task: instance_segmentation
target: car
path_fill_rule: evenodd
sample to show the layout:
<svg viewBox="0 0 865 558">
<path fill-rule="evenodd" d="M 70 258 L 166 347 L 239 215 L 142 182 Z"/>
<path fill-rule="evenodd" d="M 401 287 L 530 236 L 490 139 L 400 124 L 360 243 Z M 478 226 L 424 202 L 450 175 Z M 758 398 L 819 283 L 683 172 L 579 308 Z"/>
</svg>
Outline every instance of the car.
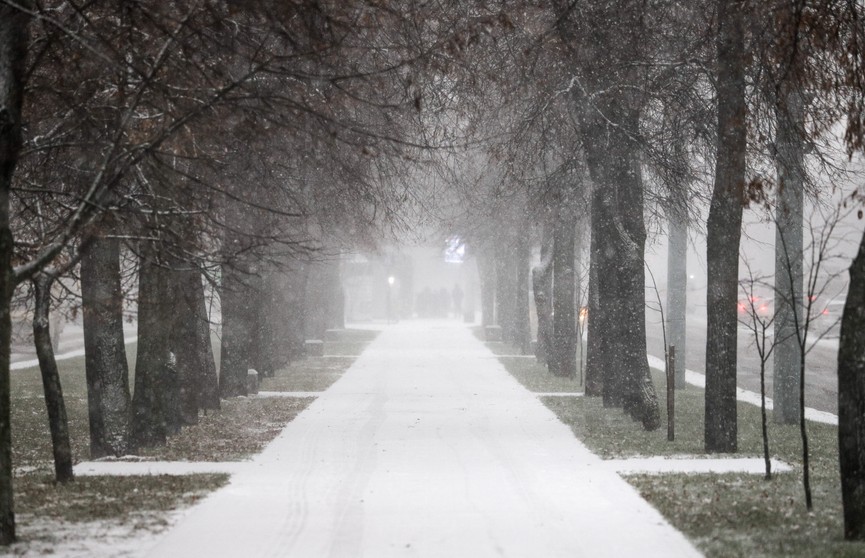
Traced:
<svg viewBox="0 0 865 558">
<path fill-rule="evenodd" d="M 840 336 L 840 329 L 841 319 L 846 301 L 844 298 L 835 298 L 822 305 L 822 309 L 818 306 L 820 313 L 816 315 L 814 320 L 815 324 L 814 333 L 825 337 L 836 338 Z"/>
<path fill-rule="evenodd" d="M 739 300 L 737 305 L 739 317 L 741 319 L 754 314 L 761 318 L 769 318 L 773 316 L 774 312 L 774 301 L 771 297 L 767 297 L 758 295 L 751 295 Z"/>
</svg>

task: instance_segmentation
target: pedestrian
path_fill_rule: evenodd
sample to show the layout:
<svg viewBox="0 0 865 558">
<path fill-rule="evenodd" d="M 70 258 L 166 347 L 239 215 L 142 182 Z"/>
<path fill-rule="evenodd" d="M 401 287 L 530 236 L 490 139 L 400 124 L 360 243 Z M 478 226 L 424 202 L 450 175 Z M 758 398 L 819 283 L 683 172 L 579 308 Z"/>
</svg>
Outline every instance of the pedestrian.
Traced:
<svg viewBox="0 0 865 558">
<path fill-rule="evenodd" d="M 453 287 L 451 296 L 453 301 L 454 315 L 455 317 L 459 318 L 462 313 L 462 308 L 463 292 L 458 283 L 456 283 Z"/>
</svg>

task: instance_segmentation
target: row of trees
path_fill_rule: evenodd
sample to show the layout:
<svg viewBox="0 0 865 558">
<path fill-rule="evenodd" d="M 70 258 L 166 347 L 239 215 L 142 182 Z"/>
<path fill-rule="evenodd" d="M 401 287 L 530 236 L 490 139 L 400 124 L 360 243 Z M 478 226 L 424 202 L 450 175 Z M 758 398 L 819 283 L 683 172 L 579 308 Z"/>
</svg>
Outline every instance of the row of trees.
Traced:
<svg viewBox="0 0 865 558">
<path fill-rule="evenodd" d="M 31 283 L 37 308 L 34 323 L 55 439 L 63 442 L 62 397 L 45 322 L 51 284 L 68 273 L 79 273 L 85 324 L 93 455 L 118 454 L 158 442 L 222 398 L 243 394 L 247 367 L 269 372 L 297 353 L 306 297 L 324 303 L 336 282 L 331 265 L 308 261 L 349 244 L 371 244 L 375 232 L 405 225 L 404 217 L 425 209 L 427 189 L 414 188 L 408 168 L 426 167 L 428 154 L 442 155 L 448 225 L 460 229 L 481 263 L 484 321 L 500 321 L 506 339 L 529 351 L 528 286 L 533 282 L 539 314 L 541 356 L 556 375 L 575 375 L 575 299 L 587 298 L 591 310 L 585 389 L 654 430 L 661 421 L 646 358 L 644 267 L 647 219 L 668 222 L 681 246 L 690 220 L 688 199 L 701 198 L 709 202 L 705 444 L 708 452 L 736 451 L 736 360 L 739 241 L 744 206 L 770 202 L 773 187 L 780 197 L 779 239 L 800 259 L 799 200 L 807 184 L 805 157 L 820 158 L 818 141 L 842 124 L 850 151 L 863 148 L 863 13 L 858 3 L 828 0 L 654 2 L 545 0 L 402 2 L 212 0 L 181 6 L 114 0 L 91 2 L 0 0 L 0 429 L 0 544 L 14 541 L 9 411 L 10 304 L 16 287 Z M 124 274 L 135 276 L 140 346 L 134 386 L 128 386 L 121 327 Z M 850 457 L 844 478 L 859 478 L 857 403 L 865 394 L 850 387 L 853 403 L 841 405 L 842 448 Z M 206 284 L 217 288 L 221 310 L 223 355 L 217 384 L 205 321 Z M 852 296 L 843 329 L 840 374 L 861 379 L 854 326 L 857 299 Z M 589 235 L 589 295 L 578 294 L 578 250 Z M 795 309 L 801 278 L 778 286 Z M 541 265 L 529 275 L 532 242 L 542 245 Z M 862 537 L 865 527 L 851 521 L 847 536 Z M 669 313 L 680 317 L 683 300 Z M 55 443 L 59 464 L 65 450 Z"/>
<path fill-rule="evenodd" d="M 645 218 L 666 224 L 670 238 L 671 334 L 680 350 L 684 339 L 684 257 L 688 226 L 699 227 L 696 208 L 707 203 L 707 322 L 705 420 L 706 452 L 737 451 L 736 375 L 740 244 L 743 210 L 750 205 L 773 208 L 777 225 L 775 391 L 776 420 L 800 426 L 805 459 L 806 503 L 810 510 L 802 382 L 807 341 L 804 307 L 802 210 L 804 196 L 824 197 L 835 185 L 807 173 L 831 166 L 832 151 L 841 147 L 840 128 L 849 154 L 862 148 L 863 12 L 859 4 L 827 0 L 659 2 L 644 4 L 615 0 L 600 2 L 542 2 L 513 14 L 511 31 L 496 44 L 496 53 L 473 58 L 475 74 L 490 77 L 481 91 L 488 104 L 470 112 L 468 129 L 485 142 L 465 155 L 459 179 L 454 192 L 466 212 L 448 215 L 448 226 L 462 229 L 479 260 L 484 298 L 484 321 L 501 323 L 505 339 L 525 348 L 523 293 L 527 292 L 525 242 L 540 246 L 540 265 L 532 271 L 538 316 L 538 353 L 554 373 L 574 376 L 576 282 L 573 270 L 580 264 L 574 238 L 590 233 L 589 319 L 586 394 L 602 396 L 606 405 L 622 407 L 649 430 L 659 427 L 659 413 L 646 362 L 644 303 Z M 851 268 L 851 293 L 844 316 L 839 366 L 840 430 L 848 538 L 863 538 L 862 470 L 859 402 L 863 401 L 860 337 L 862 313 L 856 293 L 858 263 Z M 471 89 L 459 93 L 471 99 Z"/>
<path fill-rule="evenodd" d="M 384 2 L 221 0 L 177 4 L 116 0 L 90 2 L 2 0 L 0 8 L 0 546 L 14 542 L 9 365 L 12 300 L 29 299 L 34 307 L 33 329 L 45 386 L 58 481 L 72 480 L 72 466 L 61 383 L 47 325 L 53 284 L 72 276 L 84 323 L 91 457 L 122 455 L 158 443 L 197 419 L 199 410 L 218 408 L 220 399 L 245 394 L 248 368 L 268 374 L 300 354 L 303 340 L 338 324 L 341 314 L 337 255 L 347 248 L 371 248 L 382 233 L 405 226 L 400 208 L 418 204 L 417 193 L 399 178 L 436 139 L 425 134 L 420 119 L 425 96 L 459 48 L 492 24 L 443 7 Z M 130 385 L 122 326 L 131 301 L 139 325 L 134 385 Z M 214 363 L 210 322 L 214 302 L 221 327 L 219 372 Z"/>
</svg>

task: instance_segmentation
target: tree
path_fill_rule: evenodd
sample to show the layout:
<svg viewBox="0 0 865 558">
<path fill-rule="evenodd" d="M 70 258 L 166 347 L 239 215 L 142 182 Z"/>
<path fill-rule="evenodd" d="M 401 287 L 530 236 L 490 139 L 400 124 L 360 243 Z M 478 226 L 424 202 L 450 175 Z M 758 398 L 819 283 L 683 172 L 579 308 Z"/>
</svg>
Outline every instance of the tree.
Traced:
<svg viewBox="0 0 865 558">
<path fill-rule="evenodd" d="M 120 243 L 118 239 L 100 235 L 92 237 L 83 251 L 81 262 L 81 279 L 86 373 L 87 377 L 90 442 L 90 456 L 95 459 L 107 456 L 120 456 L 127 453 L 130 406 L 131 402 L 128 370 L 123 333 L 122 291 L 120 275 Z"/>
<path fill-rule="evenodd" d="M 857 255 L 850 268 L 850 283 L 841 323 L 841 334 L 838 357 L 838 395 L 839 425 L 838 429 L 840 468 L 844 514 L 844 538 L 850 540 L 865 540 L 865 423 L 862 419 L 862 407 L 865 400 L 865 359 L 863 355 L 865 344 L 865 235 L 863 235 Z"/>
<path fill-rule="evenodd" d="M 747 110 L 745 99 L 745 2 L 720 0 L 717 4 L 718 23 L 717 38 L 717 120 L 718 138 L 714 186 L 707 225 L 707 325 L 705 419 L 705 446 L 707 452 L 735 452 L 737 447 L 736 379 L 738 266 L 741 222 L 745 194 Z"/>
</svg>

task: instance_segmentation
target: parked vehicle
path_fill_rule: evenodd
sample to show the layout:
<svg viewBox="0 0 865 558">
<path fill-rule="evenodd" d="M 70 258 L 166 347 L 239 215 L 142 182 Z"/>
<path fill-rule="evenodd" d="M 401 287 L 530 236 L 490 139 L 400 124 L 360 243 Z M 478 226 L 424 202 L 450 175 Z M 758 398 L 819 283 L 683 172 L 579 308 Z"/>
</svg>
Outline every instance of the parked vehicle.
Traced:
<svg viewBox="0 0 865 558">
<path fill-rule="evenodd" d="M 840 335 L 840 325 L 844 307 L 846 301 L 842 298 L 835 298 L 826 303 L 820 310 L 814 321 L 814 334 L 825 337 L 832 338 L 838 338 Z"/>
<path fill-rule="evenodd" d="M 774 311 L 774 302 L 772 298 L 758 295 L 750 295 L 752 296 L 743 298 L 738 301 L 738 312 L 740 320 L 755 313 L 759 317 L 764 319 L 773 317 Z"/>
</svg>

